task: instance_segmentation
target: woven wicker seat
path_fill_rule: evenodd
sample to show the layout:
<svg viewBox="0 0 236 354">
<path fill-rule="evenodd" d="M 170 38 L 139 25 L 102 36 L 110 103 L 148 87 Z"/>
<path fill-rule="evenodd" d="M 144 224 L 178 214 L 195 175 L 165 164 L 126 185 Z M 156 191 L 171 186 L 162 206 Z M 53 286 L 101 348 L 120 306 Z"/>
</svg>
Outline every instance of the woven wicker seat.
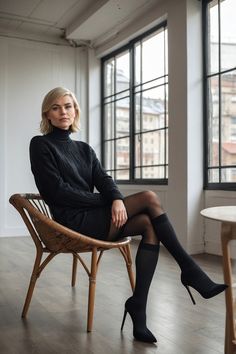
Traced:
<svg viewBox="0 0 236 354">
<path fill-rule="evenodd" d="M 48 207 L 39 194 L 15 194 L 10 197 L 10 202 L 17 210 L 20 214 L 24 222 L 27 227 L 36 247 L 36 256 L 28 290 L 25 301 L 22 313 L 22 317 L 26 317 L 32 297 L 36 282 L 42 271 L 51 260 L 57 255 L 61 253 L 67 253 L 71 254 L 73 258 L 72 273 L 72 278 L 71 285 L 75 287 L 77 264 L 79 260 L 89 277 L 89 287 L 87 325 L 87 330 L 89 333 L 92 329 L 94 306 L 96 281 L 96 277 L 98 266 L 104 251 L 116 248 L 120 251 L 125 261 L 132 290 L 134 289 L 134 279 L 132 269 L 132 262 L 130 250 L 130 238 L 124 238 L 115 242 L 108 242 L 95 239 L 81 234 L 61 225 L 53 220 L 50 211 Z M 87 266 L 81 255 L 84 252 L 91 252 L 91 267 Z M 47 255 L 43 261 L 43 254 Z"/>
</svg>

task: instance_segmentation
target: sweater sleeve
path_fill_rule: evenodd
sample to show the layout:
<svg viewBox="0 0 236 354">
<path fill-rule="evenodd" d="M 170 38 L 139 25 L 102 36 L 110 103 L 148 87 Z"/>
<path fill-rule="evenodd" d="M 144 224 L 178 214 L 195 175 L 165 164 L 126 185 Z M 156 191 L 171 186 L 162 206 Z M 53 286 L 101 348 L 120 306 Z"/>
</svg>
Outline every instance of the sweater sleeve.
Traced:
<svg viewBox="0 0 236 354">
<path fill-rule="evenodd" d="M 93 181 L 95 186 L 99 192 L 103 195 L 105 199 L 111 202 L 114 200 L 119 199 L 123 200 L 124 198 L 120 191 L 119 190 L 116 184 L 110 175 L 108 175 L 102 166 L 96 155 L 96 154 L 92 148 L 91 147 L 91 152 L 93 163 Z"/>
<path fill-rule="evenodd" d="M 72 186 L 63 180 L 60 174 L 55 157 L 47 144 L 39 137 L 35 137 L 31 140 L 30 147 L 30 153 L 31 169 L 35 179 L 35 182 L 40 193 L 47 203 L 53 205 L 75 207 L 97 207 L 106 205 L 106 202 L 101 194 L 86 191 L 82 191 Z"/>
</svg>

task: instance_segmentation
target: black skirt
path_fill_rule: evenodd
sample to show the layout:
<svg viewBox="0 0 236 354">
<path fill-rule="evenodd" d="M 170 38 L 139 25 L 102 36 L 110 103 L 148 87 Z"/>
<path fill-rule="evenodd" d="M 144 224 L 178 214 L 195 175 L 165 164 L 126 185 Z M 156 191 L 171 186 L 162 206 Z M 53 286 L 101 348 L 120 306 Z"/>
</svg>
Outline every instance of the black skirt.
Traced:
<svg viewBox="0 0 236 354">
<path fill-rule="evenodd" d="M 61 210 L 52 210 L 53 215 L 56 221 L 69 228 L 86 236 L 101 240 L 107 240 L 108 234 L 110 229 L 111 219 L 111 206 L 103 206 L 105 207 L 93 208 L 88 210 L 80 211 L 72 208 L 68 208 Z"/>
</svg>

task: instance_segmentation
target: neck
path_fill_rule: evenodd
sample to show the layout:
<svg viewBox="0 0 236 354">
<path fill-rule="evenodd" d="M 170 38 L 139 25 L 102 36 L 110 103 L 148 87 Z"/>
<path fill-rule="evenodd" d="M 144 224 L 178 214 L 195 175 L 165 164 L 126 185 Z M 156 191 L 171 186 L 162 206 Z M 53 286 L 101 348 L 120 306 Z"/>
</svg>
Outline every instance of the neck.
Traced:
<svg viewBox="0 0 236 354">
<path fill-rule="evenodd" d="M 65 141 L 69 141 L 70 139 L 70 132 L 71 134 L 70 130 L 66 130 L 55 127 L 53 127 L 53 131 L 47 135 L 49 135 L 49 136 L 58 140 Z"/>
</svg>

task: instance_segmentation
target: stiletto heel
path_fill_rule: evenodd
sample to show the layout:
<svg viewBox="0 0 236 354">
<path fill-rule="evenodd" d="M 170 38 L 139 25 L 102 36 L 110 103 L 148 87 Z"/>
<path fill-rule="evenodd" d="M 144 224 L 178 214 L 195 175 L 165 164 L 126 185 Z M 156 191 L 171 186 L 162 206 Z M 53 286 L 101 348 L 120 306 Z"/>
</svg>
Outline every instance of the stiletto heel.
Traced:
<svg viewBox="0 0 236 354">
<path fill-rule="evenodd" d="M 189 287 L 191 287 L 198 291 L 200 295 L 204 298 L 208 299 L 213 297 L 224 291 L 228 286 L 225 284 L 218 284 L 214 282 L 203 272 L 201 268 L 196 265 L 194 267 L 190 268 L 186 271 L 182 271 L 181 276 L 181 281 L 182 283 L 186 288 L 190 296 L 193 303 L 194 304 L 196 304 L 194 299 L 190 291 Z"/>
<path fill-rule="evenodd" d="M 123 327 L 126 319 L 127 311 L 125 307 L 123 318 L 121 328 L 121 332 L 123 329 Z"/>
<path fill-rule="evenodd" d="M 126 300 L 124 313 L 121 328 L 122 332 L 123 328 L 126 318 L 128 312 L 130 316 L 133 323 L 133 335 L 136 340 L 144 342 L 153 343 L 157 342 L 156 338 L 146 326 L 146 317 L 145 310 L 144 312 L 136 302 L 135 304 L 135 300 L 131 296 L 127 301 Z"/>
<path fill-rule="evenodd" d="M 196 304 L 196 303 L 190 290 L 188 285 L 184 285 L 187 290 L 194 305 Z"/>
<path fill-rule="evenodd" d="M 180 267 L 182 272 L 181 277 L 182 284 L 186 287 L 186 286 L 194 288 L 195 290 L 199 292 L 201 296 L 207 299 L 213 297 L 222 292 L 227 288 L 227 284 L 217 284 L 212 281 L 195 262 L 190 255 L 189 256 L 180 243 L 175 232 L 175 231 L 170 222 L 167 215 L 164 213 L 152 219 L 153 226 L 158 239 L 166 248 L 174 258 Z M 189 291 L 188 287 L 187 289 L 188 293 Z"/>
</svg>

